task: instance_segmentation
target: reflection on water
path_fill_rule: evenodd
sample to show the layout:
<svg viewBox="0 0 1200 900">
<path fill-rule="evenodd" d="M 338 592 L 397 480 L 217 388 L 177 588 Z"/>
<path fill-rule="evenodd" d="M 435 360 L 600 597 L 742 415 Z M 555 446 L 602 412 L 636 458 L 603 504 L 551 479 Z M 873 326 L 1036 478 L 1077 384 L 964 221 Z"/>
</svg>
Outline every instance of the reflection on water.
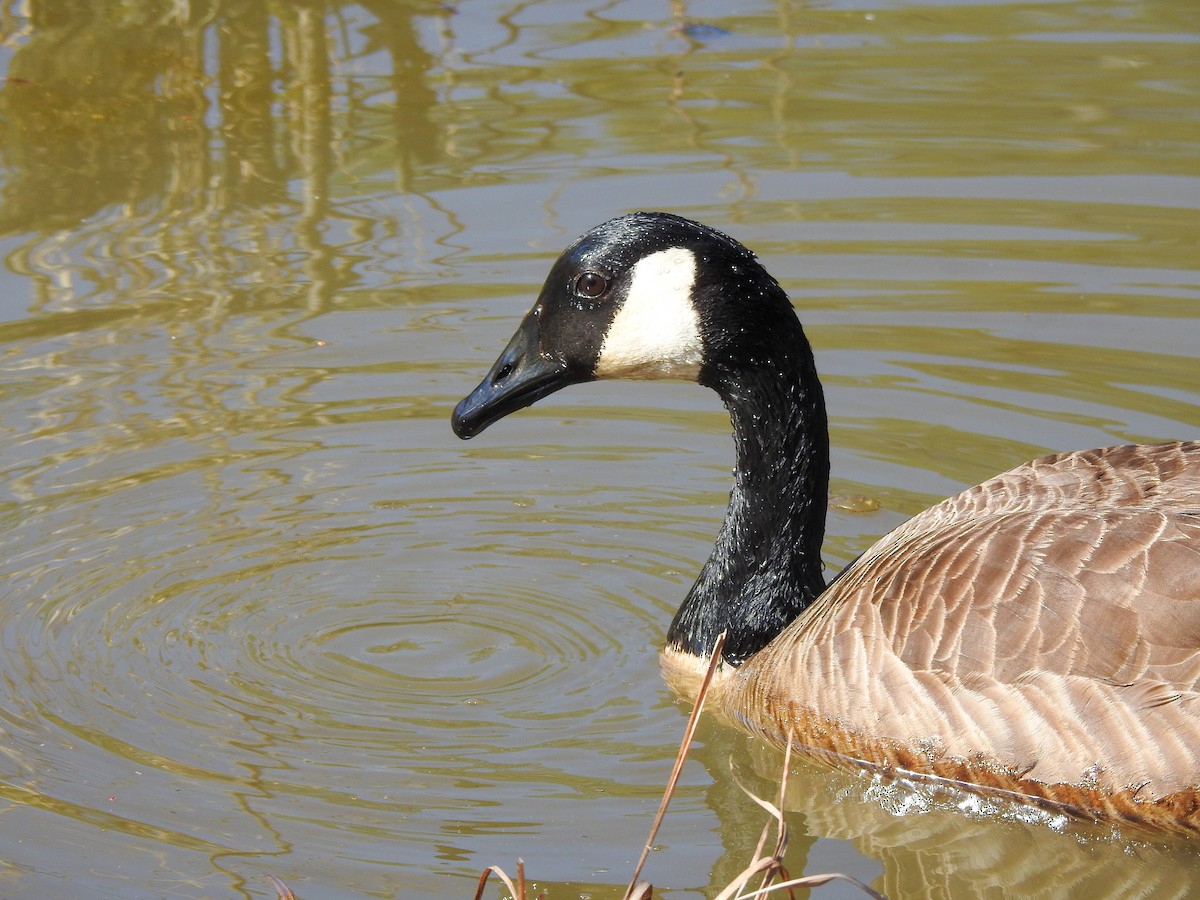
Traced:
<svg viewBox="0 0 1200 900">
<path fill-rule="evenodd" d="M 688 385 L 588 386 L 507 421 L 466 446 L 449 435 L 448 410 L 488 366 L 564 243 L 594 223 L 631 208 L 666 208 L 722 226 L 756 249 L 791 292 L 815 345 L 833 416 L 834 492 L 879 502 L 878 513 L 832 510 L 826 556 L 834 569 L 921 506 L 1042 451 L 1198 434 L 1196 233 L 1199 222 L 1196 18 L 1169 4 L 752 4 L 727 19 L 697 5 L 478 3 L 142 3 L 0 2 L 0 429 L 3 433 L 0 640 L 0 892 L 7 896 L 273 896 L 268 871 L 307 897 L 471 894 L 478 870 L 519 857 L 555 896 L 618 896 L 649 823 L 683 720 L 658 677 L 654 650 L 713 537 L 728 488 L 729 426 L 714 399 Z M 1193 845 L 951 809 L 800 762 L 791 783 L 793 872 L 849 871 L 894 896 L 1053 895 L 1183 895 L 1196 864 Z M 710 896 L 744 866 L 763 822 L 729 768 L 770 796 L 780 760 L 745 737 L 707 725 L 646 876 L 676 896 Z"/>
<path fill-rule="evenodd" d="M 802 848 L 810 860 L 825 853 L 836 859 L 837 851 L 827 848 L 831 840 L 844 841 L 875 864 L 864 868 L 865 877 L 877 876 L 872 885 L 889 897 L 1130 897 L 1190 897 L 1200 850 L 1189 839 L 1130 834 L 1052 814 L 959 793 L 938 793 L 929 788 L 889 783 L 867 773 L 830 770 L 822 763 L 800 758 L 790 771 L 786 798 L 792 826 L 818 838 Z M 732 772 L 752 791 L 771 798 L 777 794 L 782 754 L 744 740 L 709 735 L 710 745 L 697 755 L 715 777 L 708 801 L 717 808 L 738 809 L 739 830 L 749 829 L 755 814 L 746 810 L 748 801 L 732 792 L 718 797 L 719 771 Z"/>
</svg>

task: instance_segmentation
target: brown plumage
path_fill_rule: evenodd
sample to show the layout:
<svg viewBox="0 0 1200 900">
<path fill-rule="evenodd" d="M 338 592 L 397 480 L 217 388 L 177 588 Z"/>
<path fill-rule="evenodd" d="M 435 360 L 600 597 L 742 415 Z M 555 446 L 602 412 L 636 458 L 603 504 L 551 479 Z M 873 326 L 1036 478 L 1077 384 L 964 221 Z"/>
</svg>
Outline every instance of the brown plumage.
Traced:
<svg viewBox="0 0 1200 900">
<path fill-rule="evenodd" d="M 1126 446 L 1042 457 L 946 500 L 910 520 L 874 545 L 801 616 L 739 669 L 727 669 L 713 700 L 730 716 L 765 736 L 885 769 L 899 770 L 1091 813 L 1175 829 L 1200 829 L 1196 774 L 1200 764 L 1200 441 L 1146 446 Z M 675 686 L 686 692 L 695 665 L 666 650 L 663 661 Z"/>
<path fill-rule="evenodd" d="M 810 347 L 785 293 L 744 246 L 712 229 L 668 214 L 644 213 L 621 217 L 592 230 L 558 258 L 535 305 L 483 382 L 454 411 L 453 428 L 463 438 L 567 385 L 606 377 L 691 377 L 716 391 L 731 414 L 737 462 L 728 513 L 711 555 L 670 626 L 662 658 L 665 677 L 681 693 L 693 693 L 718 634 L 728 634 L 714 699 L 726 715 L 763 736 L 839 760 L 1093 815 L 1188 832 L 1200 827 L 1200 441 L 1120 447 L 1047 456 L 989 480 L 923 512 L 883 538 L 827 587 L 820 559 L 829 470 L 826 410 Z"/>
</svg>

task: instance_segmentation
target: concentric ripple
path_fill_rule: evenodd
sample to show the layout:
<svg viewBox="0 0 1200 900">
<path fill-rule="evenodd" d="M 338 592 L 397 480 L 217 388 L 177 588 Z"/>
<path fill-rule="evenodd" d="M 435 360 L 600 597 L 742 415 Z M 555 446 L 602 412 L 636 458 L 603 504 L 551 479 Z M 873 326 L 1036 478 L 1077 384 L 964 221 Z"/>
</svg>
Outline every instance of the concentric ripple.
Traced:
<svg viewBox="0 0 1200 900">
<path fill-rule="evenodd" d="M 663 611 L 629 606 L 629 573 L 597 565 L 629 549 L 582 546 L 571 513 L 545 513 L 558 537 L 525 559 L 514 537 L 528 522 L 494 514 L 513 505 L 505 492 L 475 500 L 470 519 L 485 522 L 487 538 L 454 529 L 447 473 L 434 454 L 427 470 L 365 448 L 392 442 L 394 423 L 356 428 L 364 448 L 341 447 L 337 425 L 301 421 L 292 440 L 249 440 L 235 454 L 198 440 L 159 447 L 158 465 L 111 445 L 103 428 L 73 433 L 80 469 L 66 480 L 61 457 L 27 456 L 21 473 L 30 499 L 11 503 L 1 577 L 9 587 L 0 623 L 1 796 L 138 840 L 211 854 L 278 853 L 301 833 L 307 846 L 329 846 L 328 822 L 351 820 L 434 858 L 439 822 L 464 804 L 464 785 L 488 785 L 489 796 L 506 793 L 522 751 L 605 733 L 604 722 L 624 718 L 637 730 L 659 692 L 652 649 Z M 597 746 L 542 758 L 547 791 L 565 778 L 595 779 Z M 642 698 L 630 699 L 629 678 L 596 676 L 635 666 Z M 672 579 L 651 575 L 641 586 L 671 596 L 678 590 Z M 293 821 L 284 838 L 278 822 Z"/>
<path fill-rule="evenodd" d="M 327 729 L 358 734 L 364 747 L 396 743 L 397 731 L 434 730 L 437 711 L 453 705 L 469 706 L 475 721 L 572 714 L 578 706 L 564 700 L 557 710 L 547 700 L 593 690 L 591 672 L 601 659 L 609 663 L 623 655 L 615 632 L 606 633 L 581 601 L 522 585 L 519 571 L 490 575 L 486 599 L 471 598 L 451 586 L 452 577 L 462 585 L 463 573 L 392 574 L 378 567 L 378 544 L 403 553 L 403 537 L 364 525 L 354 536 L 354 550 L 281 553 L 271 532 L 241 531 L 234 542 L 217 543 L 147 559 L 139 542 L 180 524 L 160 521 L 72 547 L 76 560 L 54 571 L 54 584 L 24 611 L 9 610 L 10 646 L 22 648 L 2 662 L 8 683 L 28 683 L 36 689 L 24 698 L 94 730 L 97 744 L 118 736 L 133 719 L 140 735 L 175 744 L 166 754 L 196 766 L 191 738 L 175 742 L 169 735 L 204 733 L 210 741 L 223 729 L 227 742 L 244 737 L 244 728 L 279 733 Z M 329 535 L 317 529 L 309 539 L 315 548 Z M 199 558 L 207 557 L 202 577 L 181 577 L 200 568 Z M 207 747 L 195 756 L 212 761 Z"/>
</svg>

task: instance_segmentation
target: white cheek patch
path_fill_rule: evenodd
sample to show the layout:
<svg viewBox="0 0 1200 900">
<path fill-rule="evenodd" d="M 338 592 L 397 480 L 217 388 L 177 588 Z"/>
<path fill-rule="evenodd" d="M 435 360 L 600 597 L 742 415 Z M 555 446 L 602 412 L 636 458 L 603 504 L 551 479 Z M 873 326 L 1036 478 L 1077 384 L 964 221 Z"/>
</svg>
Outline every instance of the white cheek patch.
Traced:
<svg viewBox="0 0 1200 900">
<path fill-rule="evenodd" d="M 682 378 L 694 380 L 699 376 L 703 349 L 698 316 L 691 299 L 697 269 L 695 254 L 684 248 L 673 248 L 652 253 L 635 264 L 626 299 L 616 315 L 605 337 L 594 372 L 595 378 Z"/>
</svg>

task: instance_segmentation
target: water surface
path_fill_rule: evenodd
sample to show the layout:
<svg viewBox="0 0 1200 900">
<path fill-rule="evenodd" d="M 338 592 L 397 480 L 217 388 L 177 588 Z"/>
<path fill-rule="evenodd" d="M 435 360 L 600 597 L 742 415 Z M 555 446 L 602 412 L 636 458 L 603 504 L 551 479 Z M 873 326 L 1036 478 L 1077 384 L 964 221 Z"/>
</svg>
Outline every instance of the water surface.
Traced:
<svg viewBox="0 0 1200 900">
<path fill-rule="evenodd" d="M 0 558 L 0 893 L 7 897 L 272 897 L 271 872 L 305 898 L 472 895 L 479 870 L 525 857 L 530 877 L 556 897 L 619 897 L 640 849 L 685 718 L 658 677 L 655 649 L 715 536 L 728 490 L 731 438 L 716 398 L 687 384 L 585 385 L 544 402 L 464 445 L 449 433 L 448 412 L 492 363 L 562 246 L 591 225 L 632 208 L 661 208 L 707 221 L 751 245 L 790 292 L 816 350 L 831 413 L 834 494 L 825 559 L 834 570 L 924 505 L 1044 451 L 1200 435 L 1200 53 L 1200 17 L 1189 4 L 1120 1 L 747 4 L 604 2 L 414 4 L 113 3 L 0 4 L 0 431 L 3 435 Z M 938 797 L 799 762 L 789 779 L 792 872 L 847 871 L 895 897 L 1187 895 L 1198 862 L 1195 847 Z M 752 739 L 707 723 L 645 876 L 670 897 L 712 896 L 747 862 L 764 818 L 733 779 L 771 796 L 782 761 Z"/>
</svg>

